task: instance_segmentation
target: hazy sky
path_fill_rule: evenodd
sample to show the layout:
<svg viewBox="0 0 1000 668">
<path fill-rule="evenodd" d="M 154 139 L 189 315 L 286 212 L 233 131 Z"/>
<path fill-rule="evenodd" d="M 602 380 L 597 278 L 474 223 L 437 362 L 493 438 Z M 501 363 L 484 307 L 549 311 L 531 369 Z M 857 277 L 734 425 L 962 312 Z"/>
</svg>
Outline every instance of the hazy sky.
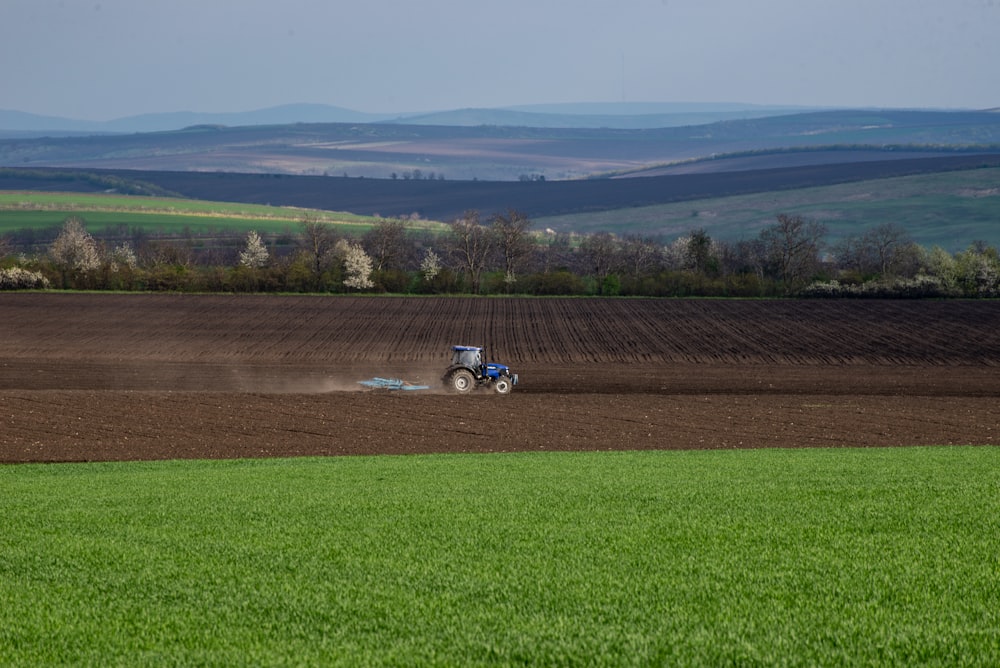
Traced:
<svg viewBox="0 0 1000 668">
<path fill-rule="evenodd" d="M 738 102 L 776 105 L 974 108 L 1000 107 L 1000 0 L 509 0 L 491 3 L 465 0 L 0 0 L 0 108 L 92 120 L 107 120 L 140 113 L 171 111 L 230 112 L 301 102 L 332 104 L 368 112 L 403 112 L 561 102 Z"/>
</svg>

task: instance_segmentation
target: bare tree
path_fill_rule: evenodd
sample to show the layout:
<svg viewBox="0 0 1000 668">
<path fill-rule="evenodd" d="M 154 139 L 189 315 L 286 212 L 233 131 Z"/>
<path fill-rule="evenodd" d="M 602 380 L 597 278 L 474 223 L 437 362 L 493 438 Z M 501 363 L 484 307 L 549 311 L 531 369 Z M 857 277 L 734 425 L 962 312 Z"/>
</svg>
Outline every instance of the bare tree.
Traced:
<svg viewBox="0 0 1000 668">
<path fill-rule="evenodd" d="M 452 253 L 456 263 L 466 275 L 469 281 L 469 288 L 472 293 L 479 293 L 481 276 L 486 267 L 494 242 L 494 236 L 490 228 L 479 223 L 479 212 L 470 209 L 462 217 L 451 224 L 450 244 Z"/>
<path fill-rule="evenodd" d="M 545 274 L 555 270 L 568 267 L 573 261 L 573 252 L 569 234 L 561 232 L 557 233 L 552 230 L 546 230 L 546 234 L 542 241 L 532 246 L 531 269 Z"/>
<path fill-rule="evenodd" d="M 405 252 L 406 234 L 406 227 L 404 221 L 397 219 L 381 219 L 364 235 L 363 244 L 366 251 L 372 259 L 374 271 L 379 272 L 397 267 Z"/>
<path fill-rule="evenodd" d="M 183 266 L 190 266 L 193 262 L 191 245 L 185 244 L 178 244 L 163 240 L 151 240 L 143 242 L 141 255 L 142 263 L 147 266 L 162 266 L 166 265 Z"/>
<path fill-rule="evenodd" d="M 806 220 L 799 216 L 778 214 L 776 224 L 764 229 L 759 236 L 764 243 L 768 260 L 776 275 L 784 284 L 786 292 L 791 292 L 795 287 L 808 280 L 819 266 L 819 255 L 825 230 L 824 226 L 818 223 Z"/>
<path fill-rule="evenodd" d="M 724 268 L 727 273 L 752 273 L 760 281 L 764 280 L 768 262 L 767 257 L 768 250 L 764 241 L 758 237 L 752 239 L 739 241 L 732 245 L 726 258 L 727 262 Z"/>
<path fill-rule="evenodd" d="M 509 209 L 505 214 L 496 213 L 490 219 L 492 231 L 501 260 L 508 291 L 514 282 L 533 246 L 532 242 L 528 235 L 528 229 L 531 223 L 526 215 L 513 209 Z"/>
<path fill-rule="evenodd" d="M 622 260 L 634 280 L 638 280 L 642 275 L 648 273 L 656 267 L 660 254 L 659 244 L 654 243 L 651 238 L 631 235 L 624 238 L 621 248 Z"/>
<path fill-rule="evenodd" d="M 883 277 L 893 276 L 905 271 L 907 265 L 912 263 L 913 255 L 912 247 L 913 243 L 909 236 L 902 227 L 894 223 L 887 223 L 870 229 L 860 235 L 851 235 L 841 240 L 834 248 L 834 256 L 839 267 L 857 272 L 862 277 L 878 274 Z"/>
<path fill-rule="evenodd" d="M 589 273 L 595 277 L 599 294 L 603 294 L 605 281 L 618 268 L 620 256 L 620 245 L 618 240 L 613 234 L 606 232 L 598 232 L 585 237 L 580 243 L 580 253 Z"/>
<path fill-rule="evenodd" d="M 868 246 L 881 276 L 895 275 L 903 263 L 905 252 L 912 243 L 910 237 L 902 227 L 894 223 L 887 223 L 873 228 L 864 234 L 862 238 L 863 245 Z"/>
<path fill-rule="evenodd" d="M 868 264 L 862 250 L 861 236 L 857 235 L 848 235 L 836 242 L 831 249 L 833 257 L 839 270 L 858 274 L 859 278 L 864 276 L 868 269 Z"/>
<path fill-rule="evenodd" d="M 331 261 L 332 253 L 336 240 L 329 226 L 314 217 L 307 217 L 300 222 L 299 244 L 302 252 L 306 255 L 318 286 L 320 276 Z"/>
</svg>

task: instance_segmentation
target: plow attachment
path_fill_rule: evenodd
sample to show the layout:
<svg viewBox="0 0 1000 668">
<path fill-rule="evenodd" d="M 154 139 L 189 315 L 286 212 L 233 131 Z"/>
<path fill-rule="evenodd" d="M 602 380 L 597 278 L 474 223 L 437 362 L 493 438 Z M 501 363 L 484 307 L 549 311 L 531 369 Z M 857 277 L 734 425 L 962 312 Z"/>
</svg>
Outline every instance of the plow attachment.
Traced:
<svg viewBox="0 0 1000 668">
<path fill-rule="evenodd" d="M 418 385 L 403 380 L 376 377 L 368 380 L 357 381 L 364 386 L 375 389 L 412 391 L 419 390 L 427 390 L 431 387 L 427 385 Z"/>
</svg>

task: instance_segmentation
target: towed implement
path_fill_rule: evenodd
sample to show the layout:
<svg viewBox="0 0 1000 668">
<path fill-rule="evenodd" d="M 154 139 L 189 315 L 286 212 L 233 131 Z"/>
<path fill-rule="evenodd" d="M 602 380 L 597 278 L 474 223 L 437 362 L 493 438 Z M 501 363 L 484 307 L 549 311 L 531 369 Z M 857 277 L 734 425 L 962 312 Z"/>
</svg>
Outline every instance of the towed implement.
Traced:
<svg viewBox="0 0 1000 668">
<path fill-rule="evenodd" d="M 374 377 L 373 379 L 358 381 L 358 383 L 368 388 L 384 390 L 400 390 L 407 391 L 426 390 L 431 388 L 427 385 L 421 385 L 408 382 L 401 379 L 390 378 Z"/>
<path fill-rule="evenodd" d="M 442 381 L 447 388 L 456 393 L 467 394 L 477 388 L 491 389 L 501 395 L 509 394 L 518 381 L 518 376 L 509 369 L 506 365 L 484 361 L 484 347 L 456 345 L 452 347 L 452 361 L 442 377 Z"/>
</svg>

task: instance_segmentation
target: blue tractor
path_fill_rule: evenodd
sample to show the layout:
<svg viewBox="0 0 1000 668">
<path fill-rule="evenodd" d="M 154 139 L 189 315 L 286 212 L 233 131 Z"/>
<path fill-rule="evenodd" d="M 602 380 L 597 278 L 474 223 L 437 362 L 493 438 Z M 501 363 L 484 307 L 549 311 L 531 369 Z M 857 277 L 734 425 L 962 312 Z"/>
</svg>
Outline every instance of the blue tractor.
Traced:
<svg viewBox="0 0 1000 668">
<path fill-rule="evenodd" d="M 484 349 L 480 347 L 456 345 L 452 347 L 452 362 L 443 375 L 442 380 L 446 387 L 456 393 L 467 394 L 477 387 L 492 388 L 496 393 L 504 395 L 509 394 L 518 381 L 518 376 L 510 371 L 506 365 L 484 361 Z"/>
</svg>

